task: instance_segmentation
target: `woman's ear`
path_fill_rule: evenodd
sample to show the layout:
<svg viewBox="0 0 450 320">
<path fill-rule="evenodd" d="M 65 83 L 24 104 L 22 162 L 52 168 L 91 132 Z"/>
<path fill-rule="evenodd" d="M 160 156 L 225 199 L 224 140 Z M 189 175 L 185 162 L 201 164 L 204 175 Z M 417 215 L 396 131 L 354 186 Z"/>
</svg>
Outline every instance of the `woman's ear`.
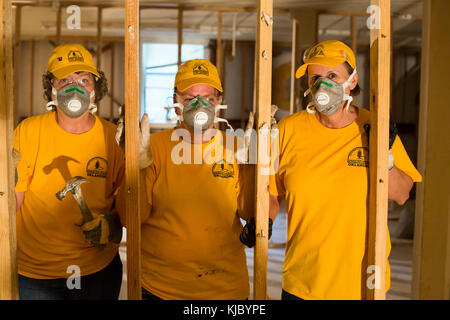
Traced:
<svg viewBox="0 0 450 320">
<path fill-rule="evenodd" d="M 355 73 L 352 79 L 351 80 L 350 87 L 349 85 L 350 91 L 354 89 L 358 83 L 358 72 L 355 72 Z"/>
</svg>

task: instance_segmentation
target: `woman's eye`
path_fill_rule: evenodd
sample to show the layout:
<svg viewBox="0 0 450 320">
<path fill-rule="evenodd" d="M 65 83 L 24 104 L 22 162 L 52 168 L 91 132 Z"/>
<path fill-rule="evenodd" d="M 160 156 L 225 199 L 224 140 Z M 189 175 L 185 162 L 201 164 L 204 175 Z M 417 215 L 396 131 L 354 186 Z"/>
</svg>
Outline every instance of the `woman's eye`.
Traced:
<svg viewBox="0 0 450 320">
<path fill-rule="evenodd" d="M 330 73 L 328 77 L 330 78 L 328 79 L 334 79 L 338 76 L 334 73 Z"/>
</svg>

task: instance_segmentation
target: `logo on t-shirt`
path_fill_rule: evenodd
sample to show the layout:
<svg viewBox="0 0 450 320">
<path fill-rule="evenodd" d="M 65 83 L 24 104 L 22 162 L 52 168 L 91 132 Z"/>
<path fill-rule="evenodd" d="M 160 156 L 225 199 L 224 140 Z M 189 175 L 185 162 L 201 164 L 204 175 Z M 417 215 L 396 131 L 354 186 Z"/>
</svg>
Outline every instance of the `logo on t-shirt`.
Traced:
<svg viewBox="0 0 450 320">
<path fill-rule="evenodd" d="M 95 157 L 91 159 L 90 159 L 86 167 L 86 171 L 88 176 L 106 178 L 107 172 L 108 163 L 106 162 L 108 161 L 103 158 L 99 157 Z"/>
<path fill-rule="evenodd" d="M 367 167 L 369 166 L 369 152 L 368 148 L 364 147 L 355 147 L 349 154 L 347 160 L 348 165 L 350 166 Z"/>
<path fill-rule="evenodd" d="M 234 169 L 233 165 L 223 160 L 220 160 L 213 165 L 212 169 L 212 173 L 214 177 L 229 178 L 233 178 L 234 176 Z"/>
</svg>

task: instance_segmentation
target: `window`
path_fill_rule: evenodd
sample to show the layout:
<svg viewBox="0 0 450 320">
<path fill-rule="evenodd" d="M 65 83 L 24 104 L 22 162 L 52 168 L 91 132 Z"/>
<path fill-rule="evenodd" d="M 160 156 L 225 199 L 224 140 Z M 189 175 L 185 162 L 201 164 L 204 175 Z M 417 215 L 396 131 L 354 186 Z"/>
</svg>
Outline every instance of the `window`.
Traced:
<svg viewBox="0 0 450 320">
<path fill-rule="evenodd" d="M 178 59 L 178 44 L 150 43 L 145 43 L 143 46 L 143 100 L 143 109 L 149 116 L 150 123 L 168 123 L 167 117 L 172 118 L 176 117 L 174 109 L 166 110 L 173 105 L 173 92 L 175 76 L 178 69 L 177 63 Z M 193 59 L 202 59 L 205 55 L 205 46 L 200 44 L 183 44 L 181 54 L 182 62 Z"/>
</svg>

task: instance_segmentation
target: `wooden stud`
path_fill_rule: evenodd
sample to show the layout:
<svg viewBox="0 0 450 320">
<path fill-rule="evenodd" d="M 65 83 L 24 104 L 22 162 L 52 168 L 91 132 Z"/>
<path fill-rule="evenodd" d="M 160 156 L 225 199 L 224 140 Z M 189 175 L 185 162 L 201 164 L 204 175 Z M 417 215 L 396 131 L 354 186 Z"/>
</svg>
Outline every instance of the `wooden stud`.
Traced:
<svg viewBox="0 0 450 320">
<path fill-rule="evenodd" d="M 110 116 L 109 120 L 112 122 L 114 119 L 114 92 L 115 80 L 114 82 L 115 74 L 115 44 L 111 42 L 111 48 L 110 67 L 111 71 L 110 72 L 110 86 L 109 90 L 110 98 Z"/>
<path fill-rule="evenodd" d="M 258 0 L 257 26 L 256 47 L 256 111 L 256 126 L 258 134 L 258 162 L 256 166 L 255 182 L 256 188 L 255 200 L 256 208 L 255 219 L 256 229 L 256 241 L 254 251 L 254 300 L 267 299 L 267 268 L 268 246 L 268 230 L 269 196 L 268 189 L 269 179 L 268 170 L 271 164 L 267 163 L 268 154 L 264 155 L 264 151 L 270 150 L 271 99 L 272 54 L 272 34 L 273 4 L 272 0 Z"/>
<path fill-rule="evenodd" d="M 223 56 L 222 33 L 222 13 L 223 12 L 219 11 L 217 17 L 217 30 L 216 51 L 216 66 L 218 70 L 219 78 L 220 78 L 222 83 L 223 83 L 223 62 L 222 64 Z"/>
<path fill-rule="evenodd" d="M 56 25 L 56 44 L 59 45 L 61 44 L 61 22 L 62 8 L 60 4 L 58 4 L 57 14 Z"/>
<path fill-rule="evenodd" d="M 292 38 L 291 59 L 291 69 L 290 90 L 290 114 L 292 114 L 296 112 L 295 107 L 295 87 L 296 59 L 296 35 L 297 21 L 294 19 L 292 19 Z"/>
<path fill-rule="evenodd" d="M 98 70 L 101 70 L 101 66 L 102 46 L 102 7 L 98 5 L 97 10 L 97 30 L 96 51 L 96 66 Z M 100 115 L 101 107 L 101 101 L 96 102 L 97 108 L 97 114 Z"/>
<path fill-rule="evenodd" d="M 15 18 L 14 46 L 13 47 L 13 79 L 14 83 L 13 88 L 14 95 L 13 106 L 13 118 L 14 124 L 18 124 L 18 101 L 19 93 L 18 95 L 19 67 L 20 52 L 21 38 L 21 21 L 22 5 L 16 5 Z"/>
<path fill-rule="evenodd" d="M 351 46 L 353 51 L 356 57 L 357 51 L 357 31 L 356 20 L 356 16 L 350 16 L 351 26 Z"/>
<path fill-rule="evenodd" d="M 386 249 L 387 232 L 388 190 L 388 150 L 389 128 L 390 82 L 390 45 L 391 41 L 390 18 L 390 0 L 372 0 L 371 4 L 379 7 L 379 26 L 373 25 L 370 32 L 370 124 L 371 122 L 369 153 L 370 172 L 369 187 L 369 208 L 367 234 L 367 261 L 362 278 L 364 294 L 363 299 L 374 300 L 385 299 L 386 269 L 387 258 Z"/>
<path fill-rule="evenodd" d="M 13 88 L 12 84 L 13 72 L 12 68 L 13 62 L 12 17 L 12 6 L 10 0 L 5 0 L 1 2 L 0 11 L 0 39 L 0 80 L 0 168 L 0 300 L 13 299 L 18 299 L 17 273 L 16 250 L 16 215 L 14 185 L 14 165 L 12 159 L 14 121 L 13 120 Z"/>
<path fill-rule="evenodd" d="M 135 300 L 141 299 L 141 239 L 140 216 L 140 179 L 137 155 L 138 153 L 138 142 L 139 120 L 140 111 L 139 108 L 139 6 L 139 0 L 126 0 L 125 5 L 125 117 L 125 141 L 126 167 L 125 171 L 127 195 L 126 200 L 127 242 L 127 273 L 128 299 Z"/>
<path fill-rule="evenodd" d="M 246 85 L 247 79 L 247 45 L 243 45 L 241 46 L 240 46 L 242 51 L 241 56 L 241 108 L 240 112 L 241 128 L 245 129 L 245 122 L 247 119 L 246 96 L 247 97 Z"/>
<path fill-rule="evenodd" d="M 450 68 L 448 57 L 450 50 L 450 36 L 447 31 L 450 26 L 450 22 L 447 14 L 450 9 L 450 3 L 446 0 L 424 0 L 423 5 L 422 40 L 421 74 L 420 85 L 420 103 L 418 129 L 418 150 L 417 163 L 418 171 L 423 175 L 423 182 L 417 184 L 415 205 L 412 291 L 411 299 L 442 300 L 450 300 L 450 186 L 448 182 L 450 178 L 450 173 L 447 169 L 450 157 L 450 151 L 448 144 L 450 111 L 447 106 L 448 96 L 448 86 L 446 81 L 442 81 L 442 73 Z"/>
<path fill-rule="evenodd" d="M 101 58 L 102 38 L 102 7 L 98 6 L 100 7 L 97 7 L 97 40 L 96 42 L 97 44 L 96 49 L 97 47 L 96 54 L 96 65 L 97 69 L 101 69 Z"/>
<path fill-rule="evenodd" d="M 33 39 L 31 39 L 29 43 L 30 66 L 29 83 L 29 91 L 28 112 L 28 117 L 31 117 L 33 114 L 33 98 L 34 92 L 33 88 L 34 84 L 34 46 L 35 44 Z"/>
<path fill-rule="evenodd" d="M 179 67 L 182 63 L 182 52 L 183 32 L 183 9 L 180 7 L 178 10 L 178 16 L 177 33 L 178 53 L 178 65 Z"/>
</svg>

